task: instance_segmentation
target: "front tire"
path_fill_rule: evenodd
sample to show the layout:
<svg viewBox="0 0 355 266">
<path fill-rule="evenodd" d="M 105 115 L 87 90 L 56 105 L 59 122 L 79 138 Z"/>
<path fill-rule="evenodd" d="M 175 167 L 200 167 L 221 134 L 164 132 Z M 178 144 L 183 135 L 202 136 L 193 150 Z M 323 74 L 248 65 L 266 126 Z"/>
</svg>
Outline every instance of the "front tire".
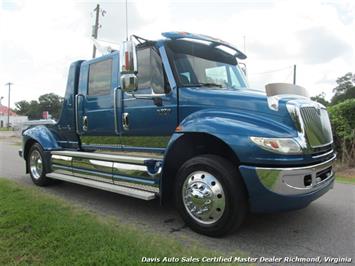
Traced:
<svg viewBox="0 0 355 266">
<path fill-rule="evenodd" d="M 44 153 L 42 147 L 37 143 L 35 143 L 30 149 L 27 159 L 28 168 L 30 173 L 31 178 L 34 184 L 35 184 L 39 186 L 45 186 L 49 184 L 50 183 L 50 179 L 46 177 L 47 170 L 46 172 L 47 167 Z"/>
<path fill-rule="evenodd" d="M 245 217 L 247 210 L 247 198 L 244 184 L 236 168 L 228 161 L 220 156 L 212 155 L 201 155 L 193 158 L 184 163 L 178 172 L 176 181 L 175 192 L 175 199 L 177 208 L 181 216 L 188 226 L 198 233 L 216 237 L 224 235 L 238 228 L 242 223 Z"/>
</svg>

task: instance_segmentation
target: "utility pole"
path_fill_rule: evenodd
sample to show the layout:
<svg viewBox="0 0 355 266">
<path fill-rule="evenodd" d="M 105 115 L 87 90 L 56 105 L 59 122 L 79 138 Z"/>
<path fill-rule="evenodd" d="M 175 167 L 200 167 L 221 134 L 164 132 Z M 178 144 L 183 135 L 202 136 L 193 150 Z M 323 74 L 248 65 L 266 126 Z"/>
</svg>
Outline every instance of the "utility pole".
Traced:
<svg viewBox="0 0 355 266">
<path fill-rule="evenodd" d="M 93 11 L 97 12 L 96 13 L 95 18 L 95 25 L 93 25 L 92 32 L 92 37 L 95 39 L 97 39 L 98 35 L 98 31 L 101 26 L 99 23 L 100 11 L 102 16 L 105 16 L 106 12 L 105 10 L 101 10 L 99 5 L 98 3 L 96 7 Z M 93 53 L 92 57 L 95 58 L 96 56 L 96 47 L 94 43 L 93 48 Z"/>
<path fill-rule="evenodd" d="M 7 118 L 7 128 L 10 128 L 10 97 L 11 89 L 11 85 L 13 85 L 13 83 L 9 82 L 4 85 L 7 86 L 8 86 L 8 103 Z"/>
<path fill-rule="evenodd" d="M 97 39 L 98 35 L 99 21 L 99 16 L 100 6 L 101 5 L 97 4 L 96 8 L 93 10 L 96 11 L 96 15 L 95 24 L 93 27 L 92 33 L 92 37 L 95 39 Z M 94 43 L 93 48 L 93 53 L 92 57 L 95 58 L 96 56 L 96 47 Z"/>
<path fill-rule="evenodd" d="M 296 84 L 296 63 L 293 68 L 293 84 Z"/>
</svg>

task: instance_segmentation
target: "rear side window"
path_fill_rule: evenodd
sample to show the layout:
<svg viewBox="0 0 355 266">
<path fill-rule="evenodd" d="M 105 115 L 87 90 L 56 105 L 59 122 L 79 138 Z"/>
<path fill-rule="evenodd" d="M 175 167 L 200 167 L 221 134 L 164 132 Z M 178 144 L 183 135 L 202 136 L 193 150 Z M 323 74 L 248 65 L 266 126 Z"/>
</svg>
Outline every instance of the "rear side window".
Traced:
<svg viewBox="0 0 355 266">
<path fill-rule="evenodd" d="M 139 49 L 137 52 L 138 66 L 138 72 L 137 76 L 138 80 L 138 89 L 141 90 L 151 88 L 156 94 L 160 94 L 165 93 L 164 86 L 164 75 L 162 63 L 161 59 L 158 53 L 152 48 L 148 47 L 148 48 Z"/>
<path fill-rule="evenodd" d="M 89 68 L 89 74 L 88 95 L 91 96 L 95 96 L 106 95 L 110 94 L 112 85 L 112 59 L 109 59 L 102 61 L 91 64 Z"/>
</svg>

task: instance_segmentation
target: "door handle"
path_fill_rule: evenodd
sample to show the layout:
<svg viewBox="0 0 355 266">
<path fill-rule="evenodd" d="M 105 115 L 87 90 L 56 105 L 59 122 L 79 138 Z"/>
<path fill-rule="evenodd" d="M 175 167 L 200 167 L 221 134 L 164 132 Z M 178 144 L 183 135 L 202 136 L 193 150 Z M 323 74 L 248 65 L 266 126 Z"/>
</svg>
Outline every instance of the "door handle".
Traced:
<svg viewBox="0 0 355 266">
<path fill-rule="evenodd" d="M 122 119 L 123 129 L 126 130 L 130 129 L 129 128 L 129 120 L 128 118 L 129 114 L 125 112 L 124 114 L 123 112 Z"/>
<path fill-rule="evenodd" d="M 83 131 L 87 131 L 88 129 L 88 117 L 87 116 L 83 116 L 83 128 L 82 126 L 83 130 Z"/>
</svg>

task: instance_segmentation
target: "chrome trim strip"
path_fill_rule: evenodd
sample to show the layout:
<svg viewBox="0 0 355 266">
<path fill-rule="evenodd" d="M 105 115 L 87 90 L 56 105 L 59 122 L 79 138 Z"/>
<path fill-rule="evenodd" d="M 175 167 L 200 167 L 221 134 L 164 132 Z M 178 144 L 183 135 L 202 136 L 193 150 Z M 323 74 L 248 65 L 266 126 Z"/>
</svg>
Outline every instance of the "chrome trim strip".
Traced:
<svg viewBox="0 0 355 266">
<path fill-rule="evenodd" d="M 335 154 L 332 158 L 324 162 L 318 164 L 307 166 L 297 167 L 283 168 L 265 167 L 256 167 L 257 169 L 270 170 L 287 170 L 294 171 L 310 169 L 316 168 L 320 168 L 324 165 L 330 163 L 328 162 L 332 162 L 336 159 L 336 155 Z"/>
<path fill-rule="evenodd" d="M 117 92 L 119 88 L 117 86 L 114 90 L 113 94 L 114 99 L 113 104 L 114 102 L 114 124 L 115 132 L 118 136 L 119 135 L 118 124 L 117 107 Z"/>
<path fill-rule="evenodd" d="M 125 181 L 118 179 L 114 179 L 113 182 L 116 185 L 122 186 L 126 187 L 139 189 L 145 191 L 153 192 L 157 194 L 159 194 L 160 189 L 159 188 L 158 186 L 147 185 L 138 183 L 134 183 Z"/>
<path fill-rule="evenodd" d="M 145 200 L 152 200 L 156 197 L 155 193 L 141 190 L 132 188 L 124 187 L 112 184 L 106 183 L 101 182 L 88 179 L 78 178 L 73 176 L 61 174 L 54 173 L 50 173 L 46 175 L 48 176 L 47 177 L 51 178 L 65 181 L 77 184 L 95 188 L 115 193 L 129 196 Z"/>
<path fill-rule="evenodd" d="M 130 163 L 134 164 L 145 165 L 145 162 L 150 160 L 161 161 L 156 159 L 144 157 L 128 156 L 120 155 L 116 155 L 97 153 L 87 152 L 73 151 L 61 150 L 59 151 L 52 151 L 51 154 L 54 155 L 58 155 L 75 157 L 91 159 L 107 161 L 126 163 Z"/>
<path fill-rule="evenodd" d="M 72 174 L 72 157 L 68 156 L 54 155 L 52 153 L 51 160 L 51 168 L 53 172 L 63 174 Z"/>
<path fill-rule="evenodd" d="M 106 161 L 98 160 L 83 158 L 74 157 L 72 161 L 72 171 L 74 176 L 79 177 L 110 183 L 112 183 L 112 167 L 113 163 L 111 162 Z"/>
<path fill-rule="evenodd" d="M 80 97 L 84 97 L 84 95 L 82 94 L 79 94 L 75 95 L 75 118 L 76 132 L 79 136 L 80 134 L 79 128 L 79 124 L 78 120 L 79 122 L 78 107 L 78 98 Z"/>
<path fill-rule="evenodd" d="M 255 170 L 260 182 L 262 183 L 264 187 L 273 192 L 283 195 L 295 195 L 309 193 L 317 190 L 321 188 L 334 180 L 334 171 L 332 166 L 336 158 L 336 154 L 332 158 L 324 162 L 314 165 L 306 166 L 302 167 L 280 168 L 255 167 Z M 305 184 L 305 180 L 308 176 L 309 180 L 309 184 L 307 185 Z M 324 174 L 328 175 L 324 178 L 319 176 Z M 329 172 L 321 173 L 323 171 L 329 169 Z"/>
<path fill-rule="evenodd" d="M 313 159 L 314 157 L 314 159 L 326 156 L 331 154 L 335 151 L 332 149 L 330 151 L 322 154 L 312 156 Z"/>
</svg>

